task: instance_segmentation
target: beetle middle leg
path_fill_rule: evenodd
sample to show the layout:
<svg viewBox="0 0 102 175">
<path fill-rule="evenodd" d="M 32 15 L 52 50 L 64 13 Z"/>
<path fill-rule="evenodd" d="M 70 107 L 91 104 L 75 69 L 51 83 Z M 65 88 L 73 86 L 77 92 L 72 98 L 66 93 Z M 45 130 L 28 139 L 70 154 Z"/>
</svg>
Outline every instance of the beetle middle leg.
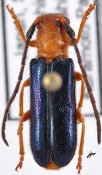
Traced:
<svg viewBox="0 0 102 175">
<path fill-rule="evenodd" d="M 24 92 L 24 88 L 28 86 L 30 86 L 30 79 L 28 77 L 27 81 L 26 79 L 22 86 L 20 94 L 19 107 L 19 116 L 22 116 L 23 112 L 24 114 L 23 106 L 23 102 Z"/>
<path fill-rule="evenodd" d="M 82 162 L 83 148 L 84 142 L 85 128 L 84 118 L 82 114 L 81 113 L 81 108 L 83 103 L 84 97 L 84 80 L 82 74 L 78 72 L 75 72 L 75 79 L 79 81 L 81 80 L 82 81 L 81 90 L 80 101 L 79 99 L 78 107 L 76 112 L 76 116 L 79 122 L 82 123 L 82 129 L 81 138 L 79 151 L 78 162 L 76 169 L 77 167 L 78 171 L 79 174 L 82 168 Z"/>
<path fill-rule="evenodd" d="M 75 78 L 75 80 L 80 81 L 82 81 L 81 89 L 81 93 L 80 98 L 78 105 L 78 109 L 80 109 L 82 107 L 84 98 L 84 90 L 85 86 L 84 79 L 82 74 L 78 72 L 75 72 L 74 76 Z"/>
<path fill-rule="evenodd" d="M 24 158 L 24 151 L 23 136 L 22 132 L 23 128 L 23 122 L 29 119 L 30 117 L 30 111 L 28 111 L 24 113 L 23 106 L 23 102 L 24 92 L 24 88 L 30 85 L 30 79 L 27 79 L 23 84 L 21 89 L 20 96 L 20 100 L 19 104 L 20 108 L 20 113 L 19 111 L 20 119 L 19 126 L 17 134 L 19 135 L 19 139 L 20 149 L 19 155 L 20 153 L 20 159 L 18 165 L 16 167 L 16 171 L 18 168 L 22 168 L 22 166 Z"/>
</svg>

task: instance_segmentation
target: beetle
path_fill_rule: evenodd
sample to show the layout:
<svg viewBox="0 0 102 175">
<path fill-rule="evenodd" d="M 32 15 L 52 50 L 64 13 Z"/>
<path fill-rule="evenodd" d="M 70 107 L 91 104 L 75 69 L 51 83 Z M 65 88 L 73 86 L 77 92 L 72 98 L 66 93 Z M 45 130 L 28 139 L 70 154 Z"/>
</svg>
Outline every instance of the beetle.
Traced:
<svg viewBox="0 0 102 175">
<path fill-rule="evenodd" d="M 19 89 L 22 78 L 25 65 L 27 51 L 29 46 L 36 47 L 38 51 L 36 59 L 32 59 L 30 65 L 30 78 L 25 81 L 21 87 L 19 107 L 20 107 L 20 119 L 18 131 L 20 147 L 20 159 L 16 169 L 22 168 L 24 157 L 24 150 L 22 130 L 23 122 L 30 118 L 30 140 L 32 153 L 37 164 L 48 169 L 56 169 L 56 170 L 69 164 L 73 157 L 75 153 L 77 141 L 77 120 L 82 124 L 82 128 L 81 139 L 79 149 L 78 163 L 77 164 L 78 173 L 80 173 L 82 166 L 82 160 L 84 140 L 85 130 L 85 125 L 84 118 L 81 112 L 81 108 L 83 104 L 84 96 L 84 82 L 86 85 L 93 108 L 96 119 L 97 125 L 97 135 L 98 143 L 101 144 L 101 125 L 99 115 L 96 104 L 89 81 L 88 80 L 87 75 L 82 63 L 82 59 L 77 45 L 80 39 L 86 20 L 88 16 L 95 7 L 96 3 L 94 2 L 92 5 L 91 3 L 82 18 L 77 38 L 75 38 L 75 34 L 74 30 L 70 27 L 70 23 L 69 19 L 62 14 L 46 14 L 38 17 L 33 23 L 25 36 L 21 25 L 13 9 L 7 6 L 7 8 L 11 15 L 23 41 L 25 42 L 25 46 L 21 64 L 21 67 L 16 86 L 12 95 L 9 101 L 5 110 L 2 126 L 2 137 L 6 145 L 9 146 L 5 135 L 5 125 L 10 106 L 14 99 Z M 74 64 L 72 59 L 68 55 L 67 50 L 69 46 L 73 46 L 75 50 L 82 73 L 74 72 Z M 30 85 L 31 109 L 25 113 L 23 109 L 23 104 L 24 88 Z M 75 91 L 75 81 L 81 81 L 81 90 L 80 99 L 77 107 L 76 108 Z M 36 28 L 38 29 L 37 38 L 36 40 L 30 40 Z"/>
</svg>

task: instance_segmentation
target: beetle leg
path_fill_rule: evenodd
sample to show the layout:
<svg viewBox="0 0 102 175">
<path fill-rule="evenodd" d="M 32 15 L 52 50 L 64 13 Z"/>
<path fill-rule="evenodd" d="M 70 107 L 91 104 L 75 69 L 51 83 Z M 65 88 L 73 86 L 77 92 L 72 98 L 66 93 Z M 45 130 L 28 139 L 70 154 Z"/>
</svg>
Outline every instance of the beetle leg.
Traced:
<svg viewBox="0 0 102 175">
<path fill-rule="evenodd" d="M 20 150 L 20 159 L 18 164 L 16 168 L 17 171 L 18 168 L 22 168 L 22 164 L 24 159 L 24 153 L 23 138 L 22 132 L 23 128 L 23 122 L 27 120 L 28 118 L 29 120 L 30 112 L 31 111 L 26 111 L 28 112 L 24 113 L 23 106 L 23 102 L 24 92 L 24 88 L 30 85 L 30 79 L 27 79 L 23 84 L 21 89 L 20 96 L 19 107 L 20 111 L 19 114 L 21 117 L 19 125 L 19 128 L 17 133 L 19 136 Z"/>
<path fill-rule="evenodd" d="M 82 168 L 82 162 L 83 148 L 84 142 L 85 128 L 84 118 L 81 113 L 81 108 L 83 103 L 84 97 L 84 80 L 82 74 L 78 72 L 75 72 L 75 79 L 78 81 L 82 80 L 80 81 L 82 81 L 81 90 L 80 101 L 79 99 L 78 107 L 76 112 L 76 116 L 80 123 L 81 121 L 82 125 L 82 129 L 81 138 L 79 152 L 78 163 L 76 169 L 77 167 L 78 171 L 79 174 Z"/>
<path fill-rule="evenodd" d="M 24 92 L 24 88 L 30 85 L 30 79 L 28 79 L 23 83 L 20 94 L 19 107 L 20 111 L 19 112 L 19 116 L 22 116 L 23 112 L 24 114 L 23 109 L 23 100 Z"/>
<path fill-rule="evenodd" d="M 19 139 L 20 149 L 19 155 L 20 153 L 20 159 L 18 164 L 15 169 L 17 172 L 18 168 L 22 168 L 22 166 L 24 159 L 24 153 L 25 155 L 24 150 L 23 137 L 22 131 L 23 129 L 23 122 L 29 119 L 30 117 L 30 111 L 25 112 L 23 115 L 22 115 L 20 119 L 19 126 L 17 134 L 19 135 Z"/>
<path fill-rule="evenodd" d="M 79 30 L 78 35 L 76 39 L 76 43 L 78 43 L 81 37 L 82 33 L 83 30 L 86 22 L 87 18 L 94 9 L 96 6 L 96 2 L 92 3 L 94 4 L 90 4 L 88 8 L 85 12 L 82 18 Z"/>
<path fill-rule="evenodd" d="M 14 23 L 21 37 L 24 42 L 25 43 L 26 43 L 26 39 L 25 35 L 23 31 L 23 29 L 20 22 L 15 13 L 12 7 L 9 7 L 9 5 L 5 6 L 7 7 L 7 9 L 11 15 L 14 20 Z M 34 47 L 35 47 L 35 40 L 31 40 L 33 41 L 30 41 L 29 46 Z"/>
<path fill-rule="evenodd" d="M 78 105 L 78 109 L 82 107 L 84 98 L 84 90 L 85 86 L 84 79 L 82 74 L 78 72 L 75 72 L 74 77 L 75 75 L 75 80 L 80 81 L 82 81 L 81 88 L 81 92 L 80 99 Z"/>
<path fill-rule="evenodd" d="M 77 111 L 76 115 L 78 120 L 82 123 L 82 127 L 81 138 L 79 150 L 78 162 L 76 167 L 78 170 L 78 172 L 79 174 L 82 168 L 82 161 L 83 149 L 84 143 L 85 129 L 85 125 L 84 118 L 81 113 L 80 108 L 78 108 Z"/>
</svg>

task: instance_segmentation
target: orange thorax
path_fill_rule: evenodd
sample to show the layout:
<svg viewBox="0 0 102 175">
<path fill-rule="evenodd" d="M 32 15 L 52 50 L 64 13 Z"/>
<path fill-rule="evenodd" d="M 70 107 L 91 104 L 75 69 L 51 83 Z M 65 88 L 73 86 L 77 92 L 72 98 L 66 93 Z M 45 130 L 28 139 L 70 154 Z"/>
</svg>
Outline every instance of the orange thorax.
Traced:
<svg viewBox="0 0 102 175">
<path fill-rule="evenodd" d="M 67 50 L 68 44 L 66 38 L 66 37 L 69 38 L 66 35 L 65 30 L 60 27 L 56 25 L 55 21 L 53 22 L 43 22 L 45 23 L 39 26 L 38 27 L 38 32 L 37 37 L 36 46 L 38 50 L 38 56 L 41 56 L 46 58 L 48 62 L 52 61 L 52 59 L 58 56 L 62 56 L 67 57 Z"/>
</svg>

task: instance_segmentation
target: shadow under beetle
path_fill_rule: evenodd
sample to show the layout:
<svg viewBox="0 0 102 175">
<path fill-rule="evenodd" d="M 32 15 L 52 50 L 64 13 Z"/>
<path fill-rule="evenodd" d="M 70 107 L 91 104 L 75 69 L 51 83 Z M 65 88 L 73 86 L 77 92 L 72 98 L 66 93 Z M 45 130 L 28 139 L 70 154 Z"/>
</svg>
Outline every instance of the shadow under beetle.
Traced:
<svg viewBox="0 0 102 175">
<path fill-rule="evenodd" d="M 84 95 L 84 82 L 85 82 L 93 108 L 96 119 L 97 125 L 97 137 L 99 145 L 101 141 L 101 125 L 98 111 L 97 110 L 96 104 L 89 81 L 88 80 L 86 72 L 82 64 L 82 60 L 77 45 L 79 41 L 87 18 L 91 11 L 95 8 L 96 4 L 94 3 L 89 5 L 89 7 L 86 11 L 82 18 L 77 38 L 75 38 L 75 34 L 73 30 L 70 26 L 70 21 L 62 14 L 48 14 L 40 16 L 34 21 L 27 33 L 25 37 L 22 27 L 17 17 L 12 8 L 11 9 L 8 5 L 7 8 L 11 15 L 23 41 L 25 42 L 25 46 L 21 64 L 21 67 L 16 86 L 12 95 L 7 105 L 4 115 L 2 126 L 2 137 L 6 145 L 9 146 L 5 136 L 5 125 L 10 106 L 14 99 L 19 89 L 22 78 L 25 65 L 27 51 L 29 46 L 37 48 L 37 58 L 31 60 L 30 67 L 30 78 L 25 81 L 21 89 L 19 106 L 20 108 L 20 119 L 18 131 L 20 147 L 20 159 L 16 169 L 21 168 L 24 158 L 24 150 L 22 130 L 23 126 L 23 122 L 30 118 L 30 141 L 32 153 L 36 162 L 41 166 L 50 169 L 58 169 L 67 165 L 72 160 L 75 153 L 77 141 L 77 120 L 82 124 L 81 141 L 80 141 L 78 161 L 77 165 L 78 173 L 80 173 L 82 166 L 82 160 L 84 140 L 85 129 L 85 125 L 83 116 L 81 112 L 81 108 L 83 103 Z M 73 60 L 68 57 L 67 51 L 69 46 L 74 46 L 74 47 L 82 73 L 74 72 L 74 67 Z M 30 110 L 24 113 L 23 106 L 24 87 L 30 86 L 31 106 Z M 75 81 L 81 81 L 81 91 L 79 103 L 76 109 L 75 90 Z M 36 40 L 30 40 L 34 32 L 37 26 L 38 31 Z"/>
</svg>

